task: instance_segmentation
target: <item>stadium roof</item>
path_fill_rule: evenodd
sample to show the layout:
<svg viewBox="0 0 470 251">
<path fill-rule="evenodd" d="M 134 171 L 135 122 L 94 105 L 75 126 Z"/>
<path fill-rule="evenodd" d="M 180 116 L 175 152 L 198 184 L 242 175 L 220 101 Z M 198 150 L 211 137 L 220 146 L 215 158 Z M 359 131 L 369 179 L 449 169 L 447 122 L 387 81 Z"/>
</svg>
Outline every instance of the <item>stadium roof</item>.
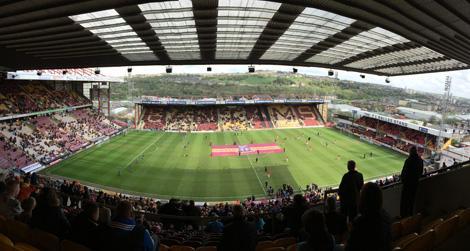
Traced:
<svg viewBox="0 0 470 251">
<path fill-rule="evenodd" d="M 40 69 L 49 68 L 141 65 L 212 64 L 275 64 L 334 68 L 389 76 L 470 68 L 470 2 L 465 0 L 408 0 L 404 1 L 370 0 L 359 1 L 319 0 L 266 1 L 256 0 L 195 0 L 165 1 L 113 0 L 5 0 L 0 3 L 0 69 Z"/>
</svg>

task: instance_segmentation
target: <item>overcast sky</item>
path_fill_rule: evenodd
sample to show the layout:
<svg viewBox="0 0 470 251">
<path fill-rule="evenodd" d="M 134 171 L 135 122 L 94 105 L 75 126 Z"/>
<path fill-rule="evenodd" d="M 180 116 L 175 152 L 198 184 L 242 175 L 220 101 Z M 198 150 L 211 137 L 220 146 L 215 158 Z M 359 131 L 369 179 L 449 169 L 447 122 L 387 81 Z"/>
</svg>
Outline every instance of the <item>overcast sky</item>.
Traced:
<svg viewBox="0 0 470 251">
<path fill-rule="evenodd" d="M 470 99 L 470 70 L 456 71 L 413 75 L 392 77 L 389 78 L 392 86 L 430 92 L 443 94 L 444 90 L 444 83 L 446 76 L 451 76 L 452 80 L 451 91 L 453 95 L 468 98 Z M 173 73 L 192 73 L 196 74 L 233 73 L 247 73 L 248 65 L 212 65 L 212 73 L 206 73 L 206 65 L 192 65 L 190 66 L 173 66 Z M 344 71 L 338 71 L 338 76 L 340 79 L 381 84 L 385 84 L 385 76 L 380 76 L 367 74 L 365 79 L 360 78 L 359 73 Z M 165 66 L 139 66 L 133 68 L 133 74 L 161 74 L 165 72 Z M 318 76 L 326 76 L 329 69 L 308 67 L 296 67 L 300 73 Z M 101 68 L 101 73 L 110 76 L 123 76 L 127 75 L 127 67 L 108 67 L 106 68 Z M 260 65 L 254 65 L 257 70 L 286 71 L 291 72 L 293 67 L 287 66 Z"/>
</svg>

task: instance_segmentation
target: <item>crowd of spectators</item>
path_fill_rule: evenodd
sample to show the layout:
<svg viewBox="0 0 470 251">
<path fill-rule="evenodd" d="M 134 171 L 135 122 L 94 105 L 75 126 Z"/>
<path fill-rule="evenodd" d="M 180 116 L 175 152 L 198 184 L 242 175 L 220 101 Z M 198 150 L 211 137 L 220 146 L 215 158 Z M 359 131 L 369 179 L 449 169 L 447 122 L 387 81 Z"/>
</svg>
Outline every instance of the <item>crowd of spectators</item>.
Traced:
<svg viewBox="0 0 470 251">
<path fill-rule="evenodd" d="M 215 131 L 219 130 L 228 131 L 242 131 L 248 129 L 259 129 L 263 128 L 313 126 L 321 125 L 321 119 L 316 107 L 304 105 L 300 106 L 288 105 L 248 105 L 246 106 L 225 106 L 221 107 L 211 106 L 174 106 L 170 107 L 154 106 L 144 106 L 140 127 L 146 129 L 178 131 Z"/>
<path fill-rule="evenodd" d="M 16 120 L 8 120 L 0 123 L 0 165 L 7 167 L 23 167 L 35 162 L 39 162 L 48 163 L 60 157 L 74 152 L 87 145 L 92 141 L 98 138 L 110 135 L 118 131 L 120 127 L 107 119 L 96 111 L 89 108 L 85 108 L 69 112 L 65 112 L 56 114 L 32 117 L 26 117 Z"/>
<path fill-rule="evenodd" d="M 14 114 L 21 114 L 47 110 L 61 108 L 68 106 L 76 106 L 90 104 L 89 100 L 74 90 L 65 88 L 58 90 L 47 84 L 34 82 L 30 82 L 26 83 L 3 83 L 0 87 L 0 115 L 2 116 Z"/>
<path fill-rule="evenodd" d="M 435 136 L 419 131 L 408 128 L 394 124 L 382 121 L 376 119 L 363 116 L 355 121 L 355 123 L 363 126 L 375 129 L 380 132 L 397 137 L 425 146 L 429 148 L 435 148 L 437 140 Z"/>
</svg>

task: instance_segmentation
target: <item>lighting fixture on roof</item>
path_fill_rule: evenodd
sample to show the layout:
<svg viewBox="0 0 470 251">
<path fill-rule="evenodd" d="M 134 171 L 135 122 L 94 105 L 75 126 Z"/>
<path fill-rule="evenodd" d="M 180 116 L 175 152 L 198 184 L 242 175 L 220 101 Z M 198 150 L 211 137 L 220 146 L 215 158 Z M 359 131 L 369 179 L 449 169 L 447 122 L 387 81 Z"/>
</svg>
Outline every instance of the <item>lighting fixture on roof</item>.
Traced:
<svg viewBox="0 0 470 251">
<path fill-rule="evenodd" d="M 328 76 L 333 76 L 334 75 L 334 71 L 331 69 L 329 70 L 328 71 Z"/>
<path fill-rule="evenodd" d="M 248 72 L 250 73 L 254 73 L 255 71 L 255 67 L 251 65 L 251 66 L 248 67 Z"/>
<path fill-rule="evenodd" d="M 94 72 L 96 75 L 100 74 L 100 69 L 98 68 L 96 68 Z"/>
<path fill-rule="evenodd" d="M 172 67 L 171 66 L 167 66 L 166 69 L 166 73 L 172 73 Z"/>
<path fill-rule="evenodd" d="M 63 70 L 62 73 L 64 75 L 66 75 L 68 71 L 67 70 Z"/>
<path fill-rule="evenodd" d="M 390 83 L 390 81 L 389 77 L 386 77 L 385 80 L 386 83 Z"/>
<path fill-rule="evenodd" d="M 298 71 L 298 69 L 296 68 L 294 68 L 292 69 L 293 73 L 297 73 Z"/>
<path fill-rule="evenodd" d="M 128 67 L 127 70 L 128 73 L 132 73 L 132 69 L 133 71 L 132 67 Z"/>
<path fill-rule="evenodd" d="M 365 75 L 364 74 L 360 74 L 360 77 L 364 79 L 365 77 Z"/>
<path fill-rule="evenodd" d="M 207 72 L 211 72 L 212 70 L 212 68 L 211 67 L 207 67 Z"/>
<path fill-rule="evenodd" d="M 40 76 L 42 75 L 42 71 L 37 71 L 37 75 Z"/>
</svg>

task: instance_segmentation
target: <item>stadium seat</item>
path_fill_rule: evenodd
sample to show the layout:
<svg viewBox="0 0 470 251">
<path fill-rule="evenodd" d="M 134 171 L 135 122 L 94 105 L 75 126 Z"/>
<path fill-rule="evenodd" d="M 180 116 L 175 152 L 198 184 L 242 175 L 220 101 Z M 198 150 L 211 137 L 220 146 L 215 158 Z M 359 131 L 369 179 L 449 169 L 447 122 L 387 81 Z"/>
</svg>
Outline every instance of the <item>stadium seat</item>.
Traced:
<svg viewBox="0 0 470 251">
<path fill-rule="evenodd" d="M 30 245 L 31 244 L 23 243 L 18 243 L 15 245 L 15 249 L 21 251 L 43 251 L 39 249 Z"/>
<path fill-rule="evenodd" d="M 6 235 L 2 234 L 0 234 L 0 242 L 6 245 L 10 246 L 14 246 L 14 244 Z"/>
<path fill-rule="evenodd" d="M 463 228 L 469 225 L 470 223 L 470 208 L 468 208 L 466 209 L 461 211 L 459 214 L 460 217 L 459 228 Z"/>
<path fill-rule="evenodd" d="M 418 236 L 418 234 L 417 233 L 413 233 L 402 237 L 396 241 L 392 243 L 392 246 L 397 247 L 403 247 L 407 245 L 411 242 L 415 240 Z"/>
<path fill-rule="evenodd" d="M 429 231 L 421 235 L 420 235 L 415 239 L 402 248 L 402 250 L 411 251 L 428 251 L 432 250 L 435 236 L 434 230 L 429 230 Z"/>
<path fill-rule="evenodd" d="M 67 240 L 63 240 L 60 245 L 60 250 L 63 251 L 91 251 L 91 250 L 84 246 L 75 242 Z"/>
<path fill-rule="evenodd" d="M 29 226 L 21 222 L 13 220 L 8 220 L 4 223 L 6 224 L 7 236 L 9 236 L 14 243 L 21 242 L 29 242 L 31 239 L 31 232 Z"/>
<path fill-rule="evenodd" d="M 159 251 L 169 251 L 170 249 L 167 245 L 161 244 L 159 246 Z"/>
<path fill-rule="evenodd" d="M 16 248 L 12 245 L 7 244 L 9 243 L 5 243 L 1 241 L 0 242 L 0 250 L 5 251 L 22 251 Z"/>
<path fill-rule="evenodd" d="M 401 237 L 402 226 L 400 222 L 395 222 L 391 224 L 391 234 L 392 240 L 396 240 Z"/>
<path fill-rule="evenodd" d="M 217 251 L 217 247 L 215 246 L 203 246 L 205 247 L 200 247 L 195 250 L 197 251 Z"/>
<path fill-rule="evenodd" d="M 421 233 L 424 233 L 430 230 L 435 228 L 437 226 L 443 223 L 444 222 L 442 218 L 439 218 L 427 224 L 422 227 L 421 228 Z"/>
<path fill-rule="evenodd" d="M 256 247 L 256 251 L 262 251 L 268 248 L 275 247 L 273 241 L 261 241 L 260 243 L 259 241 Z"/>
<path fill-rule="evenodd" d="M 286 238 L 282 238 L 274 240 L 274 246 L 279 247 L 287 248 L 289 246 L 296 243 L 296 238 L 292 237 L 284 237 Z"/>
<path fill-rule="evenodd" d="M 287 247 L 286 251 L 297 251 L 297 244 L 292 244 L 294 245 L 289 245 L 291 246 Z"/>
<path fill-rule="evenodd" d="M 418 232 L 419 227 L 421 222 L 422 216 L 421 214 L 417 214 L 413 216 L 411 216 L 401 220 L 400 222 L 402 226 L 401 235 L 403 236 L 416 232 Z"/>
<path fill-rule="evenodd" d="M 460 216 L 456 215 L 446 220 L 441 224 L 435 227 L 434 229 L 436 237 L 435 240 L 435 246 L 439 246 L 440 245 L 445 241 L 454 233 L 458 226 Z"/>
<path fill-rule="evenodd" d="M 60 246 L 60 242 L 58 237 L 50 233 L 37 229 L 33 229 L 32 231 L 32 235 L 31 242 L 34 246 L 39 248 L 42 251 L 58 251 Z"/>
<path fill-rule="evenodd" d="M 170 251 L 195 251 L 195 249 L 194 248 L 189 246 L 175 245 L 176 246 L 171 246 L 170 249 Z"/>
</svg>

